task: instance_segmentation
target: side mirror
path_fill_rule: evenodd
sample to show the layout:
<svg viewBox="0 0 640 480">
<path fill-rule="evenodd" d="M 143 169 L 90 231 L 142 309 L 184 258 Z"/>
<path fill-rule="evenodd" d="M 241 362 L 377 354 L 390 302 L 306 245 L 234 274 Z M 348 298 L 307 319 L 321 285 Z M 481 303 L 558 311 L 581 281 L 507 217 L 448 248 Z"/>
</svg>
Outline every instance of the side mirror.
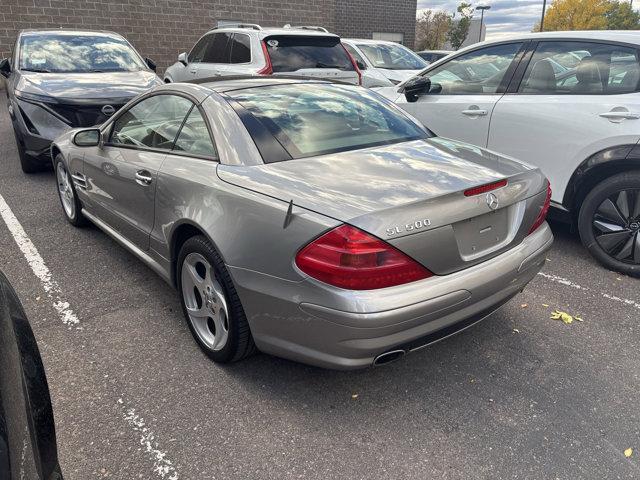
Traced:
<svg viewBox="0 0 640 480">
<path fill-rule="evenodd" d="M 77 146 L 82 147 L 89 147 L 96 146 L 100 145 L 101 137 L 101 131 L 98 129 L 85 129 L 87 130 L 82 130 L 76 133 L 73 139 L 73 143 Z"/>
<path fill-rule="evenodd" d="M 5 77 L 7 78 L 10 76 L 11 72 L 11 67 L 10 60 L 7 58 L 0 60 L 0 74 Z"/>
<path fill-rule="evenodd" d="M 429 93 L 431 86 L 431 80 L 427 77 L 423 77 L 419 76 L 413 78 L 409 80 L 404 84 L 403 88 L 403 92 L 406 98 L 407 102 L 416 102 L 420 96 Z"/>
<path fill-rule="evenodd" d="M 184 65 L 185 66 L 187 66 L 188 62 L 188 57 L 186 52 L 184 52 L 178 55 L 178 61 Z"/>
<path fill-rule="evenodd" d="M 155 62 L 152 59 L 148 58 L 144 58 L 145 62 L 150 69 L 155 72 L 157 71 L 157 66 Z"/>
<path fill-rule="evenodd" d="M 356 60 L 356 63 L 359 69 L 361 70 L 365 70 L 367 67 L 362 61 L 358 60 Z"/>
</svg>

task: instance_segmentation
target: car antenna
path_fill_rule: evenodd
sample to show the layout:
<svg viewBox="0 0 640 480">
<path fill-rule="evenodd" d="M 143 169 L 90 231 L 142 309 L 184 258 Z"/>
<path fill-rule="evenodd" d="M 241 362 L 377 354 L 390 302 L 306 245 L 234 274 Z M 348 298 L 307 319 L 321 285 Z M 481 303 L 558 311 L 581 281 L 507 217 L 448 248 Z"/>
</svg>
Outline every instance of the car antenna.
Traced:
<svg viewBox="0 0 640 480">
<path fill-rule="evenodd" d="M 293 217 L 292 211 L 293 207 L 293 200 L 290 200 L 287 211 L 285 217 L 283 227 L 283 229 L 286 229 L 292 221 Z"/>
</svg>

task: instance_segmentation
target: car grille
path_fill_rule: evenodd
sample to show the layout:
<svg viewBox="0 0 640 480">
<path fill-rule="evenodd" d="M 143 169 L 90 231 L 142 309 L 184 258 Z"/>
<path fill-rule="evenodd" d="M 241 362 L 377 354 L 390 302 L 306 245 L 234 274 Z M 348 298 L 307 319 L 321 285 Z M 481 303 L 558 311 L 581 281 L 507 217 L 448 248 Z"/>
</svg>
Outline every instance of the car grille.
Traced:
<svg viewBox="0 0 640 480">
<path fill-rule="evenodd" d="M 110 117 L 101 112 L 105 104 L 97 105 L 82 105 L 60 104 L 47 104 L 47 107 L 63 118 L 73 127 L 91 127 L 102 123 Z M 122 104 L 110 104 L 116 111 L 124 105 Z"/>
</svg>

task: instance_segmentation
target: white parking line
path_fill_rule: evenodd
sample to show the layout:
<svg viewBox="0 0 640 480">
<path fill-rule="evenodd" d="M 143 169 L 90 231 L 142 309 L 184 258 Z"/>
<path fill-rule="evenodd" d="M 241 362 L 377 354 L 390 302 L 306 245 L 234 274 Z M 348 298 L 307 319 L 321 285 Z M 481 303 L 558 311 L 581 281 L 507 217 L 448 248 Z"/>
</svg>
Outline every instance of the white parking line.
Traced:
<svg viewBox="0 0 640 480">
<path fill-rule="evenodd" d="M 576 289 L 586 291 L 590 289 L 579 285 L 563 277 L 558 276 L 541 272 L 537 274 L 553 282 L 557 283 Z M 633 300 L 621 298 L 610 294 L 605 292 L 598 292 L 599 295 L 608 300 L 618 302 L 635 308 L 640 310 L 640 303 Z"/>
<path fill-rule="evenodd" d="M 52 302 L 54 308 L 58 313 L 63 323 L 69 327 L 81 328 L 79 325 L 79 320 L 67 302 L 61 299 L 61 291 L 56 283 L 52 278 L 51 273 L 45 263 L 34 244 L 30 240 L 20 223 L 2 196 L 0 194 L 0 214 L 34 274 L 40 279 L 44 290 Z"/>
<path fill-rule="evenodd" d="M 161 478 L 169 480 L 178 480 L 179 476 L 171 461 L 166 458 L 166 452 L 162 451 L 158 448 L 158 444 L 155 439 L 155 435 L 149 427 L 147 427 L 143 418 L 137 414 L 135 409 L 127 406 L 121 397 L 118 402 L 121 407 L 123 412 L 123 416 L 125 420 L 133 430 L 140 434 L 140 443 L 143 447 L 148 455 L 153 461 L 154 465 L 154 472 L 158 474 Z"/>
<path fill-rule="evenodd" d="M 67 302 L 62 299 L 62 292 L 35 246 L 26 233 L 24 229 L 2 196 L 0 194 L 0 214 L 17 244 L 35 275 L 39 278 L 45 292 L 52 302 L 54 308 L 64 324 L 71 328 L 81 329 L 79 320 Z M 124 401 L 120 398 L 118 402 L 123 409 L 123 417 L 134 432 L 142 434 L 140 441 L 154 466 L 154 471 L 160 478 L 170 480 L 178 480 L 178 474 L 171 461 L 166 458 L 166 452 L 160 451 L 154 433 L 145 424 L 144 420 L 136 413 L 135 409 L 124 405 Z"/>
</svg>

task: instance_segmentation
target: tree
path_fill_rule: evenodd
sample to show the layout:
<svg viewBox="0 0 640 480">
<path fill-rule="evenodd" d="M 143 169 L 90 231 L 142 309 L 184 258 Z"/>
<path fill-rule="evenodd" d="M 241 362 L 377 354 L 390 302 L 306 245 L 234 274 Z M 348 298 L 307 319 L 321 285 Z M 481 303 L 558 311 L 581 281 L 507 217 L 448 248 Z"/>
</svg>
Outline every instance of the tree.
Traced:
<svg viewBox="0 0 640 480">
<path fill-rule="evenodd" d="M 640 29 L 640 13 L 634 10 L 628 1 L 624 1 L 610 0 L 608 10 L 605 14 L 607 21 L 607 29 L 612 30 L 635 30 Z"/>
<path fill-rule="evenodd" d="M 424 10 L 416 22 L 416 50 L 437 50 L 443 48 L 447 38 L 451 22 L 451 16 L 443 11 Z"/>
<path fill-rule="evenodd" d="M 544 29 L 547 31 L 562 30 L 599 30 L 607 28 L 607 21 L 606 14 L 609 10 L 610 6 L 610 0 L 556 0 L 545 13 L 544 22 Z"/>
<path fill-rule="evenodd" d="M 453 15 L 450 28 L 447 35 L 447 39 L 455 50 L 459 49 L 467 37 L 471 20 L 473 16 L 473 9 L 470 3 L 463 2 L 457 7 L 457 11 L 460 15 L 460 17 L 456 22 L 455 15 Z"/>
</svg>

